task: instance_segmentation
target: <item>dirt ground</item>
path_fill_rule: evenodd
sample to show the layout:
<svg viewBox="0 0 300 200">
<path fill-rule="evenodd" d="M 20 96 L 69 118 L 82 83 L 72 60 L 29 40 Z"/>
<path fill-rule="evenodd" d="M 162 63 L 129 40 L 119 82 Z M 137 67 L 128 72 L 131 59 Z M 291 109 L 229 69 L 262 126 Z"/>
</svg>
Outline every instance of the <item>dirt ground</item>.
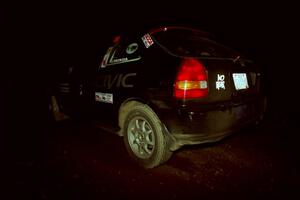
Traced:
<svg viewBox="0 0 300 200">
<path fill-rule="evenodd" d="M 217 143 L 202 145 L 186 146 L 175 152 L 168 162 L 154 169 L 146 170 L 139 167 L 129 158 L 121 137 L 101 130 L 95 121 L 68 121 L 49 127 L 30 143 L 23 146 L 23 153 L 13 159 L 12 175 L 10 179 L 13 187 L 8 196 L 14 199 L 117 199 L 153 199 L 157 198 L 174 199 L 218 199 L 222 198 L 241 199 L 257 199 L 283 197 L 287 198 L 296 194 L 299 177 L 296 148 L 286 135 L 291 129 L 286 128 L 285 122 L 267 120 L 262 126 L 243 130 Z"/>
</svg>

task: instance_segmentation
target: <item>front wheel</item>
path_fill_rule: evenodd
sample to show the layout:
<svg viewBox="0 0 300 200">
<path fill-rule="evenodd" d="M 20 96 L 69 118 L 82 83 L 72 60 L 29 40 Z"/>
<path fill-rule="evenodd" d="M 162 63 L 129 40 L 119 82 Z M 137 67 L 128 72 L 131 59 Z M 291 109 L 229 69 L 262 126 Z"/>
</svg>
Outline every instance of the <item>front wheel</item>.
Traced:
<svg viewBox="0 0 300 200">
<path fill-rule="evenodd" d="M 150 107 L 144 104 L 139 103 L 131 107 L 128 112 L 125 119 L 124 128 L 124 140 L 126 148 L 130 156 L 144 168 L 152 168 L 157 166 L 166 161 L 171 157 L 172 153 L 168 147 L 168 139 L 163 126 L 161 122 L 158 117 Z"/>
</svg>

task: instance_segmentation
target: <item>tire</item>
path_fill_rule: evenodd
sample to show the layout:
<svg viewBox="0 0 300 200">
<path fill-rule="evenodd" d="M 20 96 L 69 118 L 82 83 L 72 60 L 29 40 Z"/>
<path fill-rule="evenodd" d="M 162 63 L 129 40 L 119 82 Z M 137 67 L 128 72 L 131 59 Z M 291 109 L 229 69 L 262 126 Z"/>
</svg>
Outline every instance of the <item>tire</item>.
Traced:
<svg viewBox="0 0 300 200">
<path fill-rule="evenodd" d="M 131 158 L 137 162 L 138 164 L 147 169 L 155 167 L 167 161 L 171 156 L 173 152 L 169 150 L 168 143 L 168 138 L 164 131 L 165 130 L 161 122 L 158 117 L 150 107 L 144 104 L 138 103 L 133 106 L 129 108 L 125 118 L 124 127 L 124 142 L 127 150 Z"/>
</svg>

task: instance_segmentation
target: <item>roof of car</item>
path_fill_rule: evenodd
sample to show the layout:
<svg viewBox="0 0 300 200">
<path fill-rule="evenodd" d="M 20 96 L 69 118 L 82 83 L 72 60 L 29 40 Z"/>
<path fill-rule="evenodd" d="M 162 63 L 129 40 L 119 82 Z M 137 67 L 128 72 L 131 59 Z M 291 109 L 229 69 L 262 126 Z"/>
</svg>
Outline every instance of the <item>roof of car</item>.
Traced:
<svg viewBox="0 0 300 200">
<path fill-rule="evenodd" d="M 175 25 L 166 25 L 154 26 L 150 26 L 144 25 L 146 26 L 141 26 L 137 27 L 137 26 L 131 29 L 127 29 L 120 32 L 116 35 L 125 36 L 130 36 L 128 35 L 135 36 L 140 36 L 147 33 L 153 35 L 160 32 L 164 32 L 172 30 L 189 30 L 195 32 L 203 37 L 210 38 L 214 38 L 216 37 L 212 34 L 208 32 L 201 30 L 200 29 L 188 26 L 184 26 L 180 25 L 179 26 Z"/>
<path fill-rule="evenodd" d="M 171 30 L 188 30 L 194 32 L 195 32 L 200 35 L 204 37 L 212 37 L 213 35 L 209 33 L 195 28 L 180 26 L 160 26 L 162 27 L 153 28 L 155 29 L 150 29 L 149 33 L 151 34 L 155 34 L 161 32 L 165 32 Z"/>
<path fill-rule="evenodd" d="M 188 30 L 205 34 L 209 34 L 207 32 L 199 30 L 194 28 L 179 26 L 160 26 L 162 27 L 158 27 L 150 30 L 149 32 L 150 34 L 154 34 L 158 32 L 172 30 Z"/>
</svg>

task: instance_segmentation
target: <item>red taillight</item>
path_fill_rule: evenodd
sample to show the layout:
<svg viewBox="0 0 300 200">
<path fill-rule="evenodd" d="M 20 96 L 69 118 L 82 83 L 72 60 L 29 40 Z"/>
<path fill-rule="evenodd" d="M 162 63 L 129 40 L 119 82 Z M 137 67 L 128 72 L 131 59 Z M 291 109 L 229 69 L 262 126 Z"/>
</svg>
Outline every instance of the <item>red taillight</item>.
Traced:
<svg viewBox="0 0 300 200">
<path fill-rule="evenodd" d="M 189 99 L 207 97 L 208 95 L 208 90 L 207 75 L 205 67 L 198 61 L 198 60 L 190 58 L 192 59 L 184 59 L 182 63 L 176 78 L 174 89 L 174 96 L 179 99 Z"/>
</svg>

